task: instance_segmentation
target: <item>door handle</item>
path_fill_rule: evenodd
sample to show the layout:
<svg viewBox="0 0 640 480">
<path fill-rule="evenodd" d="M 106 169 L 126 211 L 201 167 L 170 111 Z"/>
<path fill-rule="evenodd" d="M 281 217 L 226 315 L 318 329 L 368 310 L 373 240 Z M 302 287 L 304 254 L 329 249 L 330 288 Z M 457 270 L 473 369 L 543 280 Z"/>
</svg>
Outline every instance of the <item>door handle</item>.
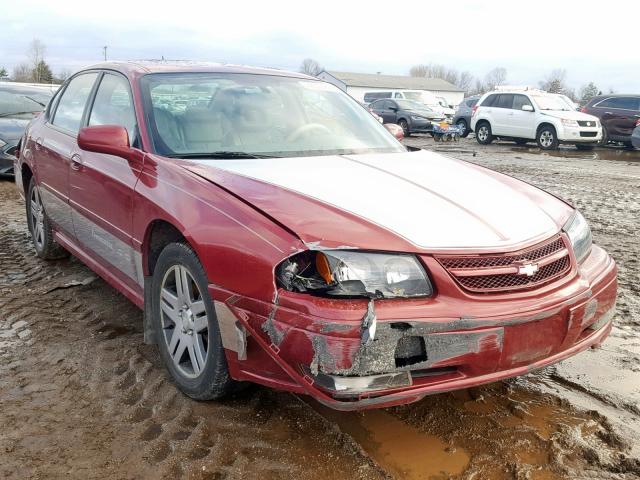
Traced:
<svg viewBox="0 0 640 480">
<path fill-rule="evenodd" d="M 76 171 L 82 170 L 81 169 L 83 165 L 83 161 L 80 155 L 74 153 L 71 157 L 71 168 Z"/>
<path fill-rule="evenodd" d="M 43 144 L 43 139 L 44 138 L 40 137 L 36 139 L 35 144 L 35 149 L 38 151 L 40 151 Z"/>
</svg>

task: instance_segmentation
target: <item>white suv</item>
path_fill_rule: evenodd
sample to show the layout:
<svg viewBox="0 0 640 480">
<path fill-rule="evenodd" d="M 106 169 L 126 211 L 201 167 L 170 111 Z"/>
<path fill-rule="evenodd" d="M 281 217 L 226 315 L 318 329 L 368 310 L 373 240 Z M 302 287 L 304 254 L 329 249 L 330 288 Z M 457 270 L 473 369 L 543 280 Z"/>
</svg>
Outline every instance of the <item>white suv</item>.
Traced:
<svg viewBox="0 0 640 480">
<path fill-rule="evenodd" d="M 514 141 L 520 145 L 535 140 L 540 148 L 546 150 L 558 148 L 559 143 L 574 143 L 578 149 L 589 150 L 602 140 L 602 128 L 598 118 L 572 109 L 560 95 L 552 94 L 539 90 L 502 90 L 486 93 L 478 102 L 474 108 L 471 119 L 471 129 L 475 131 L 478 143 L 485 145 L 490 143 L 496 138 Z"/>
</svg>

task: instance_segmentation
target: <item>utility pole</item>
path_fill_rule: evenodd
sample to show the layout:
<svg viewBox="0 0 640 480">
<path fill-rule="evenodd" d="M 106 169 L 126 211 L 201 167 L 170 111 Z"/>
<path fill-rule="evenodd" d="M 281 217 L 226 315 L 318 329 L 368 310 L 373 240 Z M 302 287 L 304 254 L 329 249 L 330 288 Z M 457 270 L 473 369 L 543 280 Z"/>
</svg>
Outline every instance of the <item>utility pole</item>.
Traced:
<svg viewBox="0 0 640 480">
<path fill-rule="evenodd" d="M 107 60 L 107 51 L 108 45 L 107 47 L 106 45 L 102 47 L 103 51 L 104 62 L 105 61 Z"/>
</svg>

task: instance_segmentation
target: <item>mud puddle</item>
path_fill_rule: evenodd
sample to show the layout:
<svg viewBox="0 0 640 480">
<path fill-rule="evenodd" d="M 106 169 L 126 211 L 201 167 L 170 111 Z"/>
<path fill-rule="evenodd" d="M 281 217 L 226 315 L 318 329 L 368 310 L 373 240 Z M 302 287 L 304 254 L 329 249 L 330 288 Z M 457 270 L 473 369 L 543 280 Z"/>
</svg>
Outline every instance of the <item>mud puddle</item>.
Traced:
<svg viewBox="0 0 640 480">
<path fill-rule="evenodd" d="M 450 445 L 434 435 L 420 431 L 384 410 L 371 410 L 363 412 L 337 412 L 308 399 L 307 403 L 326 419 L 337 424 L 342 432 L 352 437 L 366 453 L 372 459 L 394 478 L 406 480 L 439 479 L 461 474 L 467 466 L 470 459 L 469 455 L 464 449 Z"/>
<path fill-rule="evenodd" d="M 369 457 L 394 478 L 403 480 L 426 479 L 476 479 L 499 480 L 520 479 L 545 480 L 580 478 L 593 470 L 598 472 L 597 478 L 635 478 L 640 471 L 635 463 L 619 452 L 629 450 L 629 446 L 614 433 L 606 420 L 594 411 L 579 411 L 555 396 L 530 389 L 513 380 L 431 397 L 410 406 L 361 412 L 337 412 L 305 399 L 317 412 L 355 440 Z"/>
</svg>

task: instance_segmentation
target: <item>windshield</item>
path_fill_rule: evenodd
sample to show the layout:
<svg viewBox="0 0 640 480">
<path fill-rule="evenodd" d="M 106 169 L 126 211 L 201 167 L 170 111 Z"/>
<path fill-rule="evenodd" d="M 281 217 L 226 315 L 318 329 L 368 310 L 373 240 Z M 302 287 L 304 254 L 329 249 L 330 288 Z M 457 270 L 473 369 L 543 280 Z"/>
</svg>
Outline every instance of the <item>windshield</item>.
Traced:
<svg viewBox="0 0 640 480">
<path fill-rule="evenodd" d="M 565 111 L 572 111 L 573 109 L 569 107 L 569 106 L 565 100 L 558 96 L 546 95 L 531 95 L 531 97 L 538 106 L 540 110 Z"/>
<path fill-rule="evenodd" d="M 406 150 L 370 113 L 353 99 L 332 85 L 318 81 L 267 75 L 215 73 L 181 73 L 177 74 L 150 74 L 142 78 L 142 90 L 155 151 L 164 156 L 186 157 L 229 156 L 288 157 L 341 154 L 402 152 Z"/>
<path fill-rule="evenodd" d="M 52 95 L 45 92 L 35 91 L 17 90 L 13 91 L 7 90 L 0 90 L 0 117 L 9 117 L 31 119 L 34 113 L 42 111 L 50 99 Z"/>
<path fill-rule="evenodd" d="M 431 111 L 423 104 L 415 101 L 407 100 L 395 100 L 398 105 L 401 109 L 408 110 L 424 110 Z"/>
</svg>

